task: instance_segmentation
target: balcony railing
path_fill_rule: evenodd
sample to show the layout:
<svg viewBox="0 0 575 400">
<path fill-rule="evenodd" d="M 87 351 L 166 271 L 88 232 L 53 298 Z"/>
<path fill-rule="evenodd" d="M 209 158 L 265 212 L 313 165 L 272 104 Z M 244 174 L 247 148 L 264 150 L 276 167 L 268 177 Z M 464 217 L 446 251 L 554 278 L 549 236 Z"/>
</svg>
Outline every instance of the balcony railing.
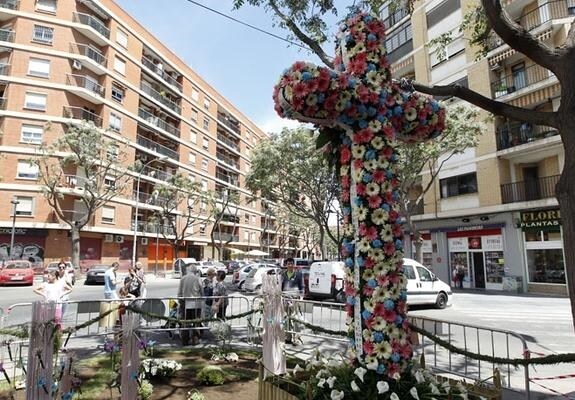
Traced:
<svg viewBox="0 0 575 400">
<path fill-rule="evenodd" d="M 169 148 L 142 136 L 138 135 L 136 139 L 137 144 L 161 154 L 165 155 L 172 159 L 179 160 L 179 156 L 176 151 Z"/>
<path fill-rule="evenodd" d="M 534 126 L 526 122 L 516 121 L 512 121 L 499 126 L 497 132 L 497 149 L 502 150 L 541 139 L 557 135 L 558 133 L 557 128 L 537 125 Z"/>
<path fill-rule="evenodd" d="M 138 116 L 153 125 L 173 135 L 180 137 L 180 132 L 178 128 L 174 126 L 169 124 L 163 120 L 149 112 L 139 107 L 138 112 Z"/>
<path fill-rule="evenodd" d="M 108 39 L 110 38 L 110 30 L 105 26 L 103 22 L 91 15 L 87 14 L 74 12 L 73 15 L 73 21 L 78 23 L 92 27 L 95 30 L 101 35 Z"/>
<path fill-rule="evenodd" d="M 223 174 L 216 171 L 216 178 L 231 184 L 235 186 L 239 186 L 239 179 L 236 177 L 235 177 L 228 175 Z"/>
<path fill-rule="evenodd" d="M 234 242 L 239 242 L 239 235 L 235 235 L 228 233 L 221 233 L 215 232 L 214 235 L 214 240 L 218 240 L 224 242 L 229 242 L 227 241 Z"/>
<path fill-rule="evenodd" d="M 154 89 L 150 84 L 144 81 L 141 81 L 140 87 L 142 91 L 169 108 L 179 114 L 181 114 L 181 107 L 177 104 L 165 96 L 164 96 L 159 92 Z"/>
<path fill-rule="evenodd" d="M 175 233 L 173 227 L 170 225 L 160 225 L 153 221 L 139 220 L 137 226 L 137 231 L 139 232 L 152 233 L 156 233 L 168 235 L 174 235 Z M 133 220 L 131 223 L 131 230 L 134 230 L 135 225 Z"/>
<path fill-rule="evenodd" d="M 12 65 L 4 63 L 0 63 L 0 75 L 9 75 L 10 73 L 10 66 Z"/>
<path fill-rule="evenodd" d="M 20 2 L 17 0 L 0 0 L 0 8 L 2 8 L 14 10 L 18 10 Z"/>
<path fill-rule="evenodd" d="M 102 66 L 106 66 L 107 60 L 101 52 L 93 47 L 84 44 L 74 43 L 70 43 L 70 52 L 76 54 L 85 56 L 91 59 Z"/>
<path fill-rule="evenodd" d="M 232 158 L 221 153 L 217 152 L 216 154 L 216 158 L 220 161 L 221 161 L 230 166 L 234 168 L 239 169 L 239 162 L 238 162 Z"/>
<path fill-rule="evenodd" d="M 556 1 L 552 1 L 545 3 L 533 10 L 521 16 L 518 22 L 522 27 L 528 31 L 532 30 L 551 20 L 556 19 L 564 18 L 575 15 L 575 7 L 569 5 L 572 3 L 568 4 L 568 0 L 560 0 Z M 493 36 L 489 39 L 488 50 L 492 50 L 500 46 L 504 43 L 497 35 L 493 33 Z"/>
<path fill-rule="evenodd" d="M 161 68 L 160 68 L 155 64 L 147 57 L 143 56 L 141 60 L 142 63 L 145 67 L 153 72 L 171 86 L 175 87 L 178 91 L 182 92 L 182 85 L 173 77 L 168 73 Z"/>
<path fill-rule="evenodd" d="M 167 198 L 160 196 L 155 195 L 154 193 L 151 193 L 139 192 L 137 197 L 136 192 L 133 192 L 132 196 L 132 200 L 151 205 L 159 206 L 164 204 L 167 202 Z"/>
<path fill-rule="evenodd" d="M 560 175 L 552 176 L 501 185 L 502 201 L 504 204 L 516 202 L 531 201 L 555 197 L 555 187 L 559 180 Z"/>
<path fill-rule="evenodd" d="M 491 83 L 493 96 L 497 98 L 524 88 L 536 83 L 543 81 L 554 75 L 548 70 L 536 64 L 529 67 L 516 70 L 500 79 L 496 80 Z"/>
<path fill-rule="evenodd" d="M 64 106 L 63 109 L 63 117 L 69 118 L 88 121 L 93 121 L 94 125 L 101 128 L 102 126 L 102 118 L 98 115 L 92 112 L 87 110 L 80 107 Z"/>
<path fill-rule="evenodd" d="M 15 32 L 15 31 L 8 29 L 0 29 L 0 41 L 9 42 L 14 42 Z"/>
<path fill-rule="evenodd" d="M 67 74 L 67 85 L 74 86 L 85 89 L 94 93 L 102 97 L 106 96 L 105 95 L 105 91 L 104 87 L 91 79 L 86 77 L 85 75 L 81 75 Z"/>
<path fill-rule="evenodd" d="M 74 189 L 77 188 L 83 189 L 88 181 L 86 177 L 82 176 L 74 175 L 63 175 L 63 180 L 60 185 L 63 187 Z"/>
<path fill-rule="evenodd" d="M 148 176 L 162 181 L 166 181 L 172 177 L 174 175 L 164 171 L 154 168 L 148 165 L 149 166 L 145 166 L 141 173 Z"/>
<path fill-rule="evenodd" d="M 240 132 L 239 123 L 235 124 L 229 119 L 225 116 L 221 114 L 218 114 L 218 118 L 217 116 L 218 121 L 230 129 L 234 132 L 239 135 L 241 134 Z"/>
<path fill-rule="evenodd" d="M 228 138 L 223 135 L 218 133 L 217 136 L 217 140 L 222 142 L 226 144 L 229 147 L 239 152 L 240 150 L 238 144 L 237 144 Z"/>
</svg>

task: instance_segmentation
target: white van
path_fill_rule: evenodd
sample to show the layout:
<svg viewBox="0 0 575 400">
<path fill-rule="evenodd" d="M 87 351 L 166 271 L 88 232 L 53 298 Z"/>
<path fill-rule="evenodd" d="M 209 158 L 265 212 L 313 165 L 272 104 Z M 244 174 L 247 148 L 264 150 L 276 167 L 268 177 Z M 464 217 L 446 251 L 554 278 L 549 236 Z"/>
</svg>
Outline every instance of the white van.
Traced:
<svg viewBox="0 0 575 400">
<path fill-rule="evenodd" d="M 195 258 L 179 258 L 174 262 L 173 267 L 173 276 L 179 278 L 180 278 L 186 274 L 185 266 L 189 264 L 197 262 Z"/>
<path fill-rule="evenodd" d="M 438 279 L 435 275 L 424 266 L 415 260 L 404 258 L 404 273 L 407 279 L 408 304 L 412 305 L 421 304 L 435 304 L 436 307 L 441 309 L 446 307 L 451 302 L 452 292 L 450 286 Z M 332 298 L 340 302 L 345 302 L 345 297 L 343 284 L 345 276 L 344 262 L 332 261 L 315 262 L 310 266 L 309 281 L 309 298 Z"/>
</svg>

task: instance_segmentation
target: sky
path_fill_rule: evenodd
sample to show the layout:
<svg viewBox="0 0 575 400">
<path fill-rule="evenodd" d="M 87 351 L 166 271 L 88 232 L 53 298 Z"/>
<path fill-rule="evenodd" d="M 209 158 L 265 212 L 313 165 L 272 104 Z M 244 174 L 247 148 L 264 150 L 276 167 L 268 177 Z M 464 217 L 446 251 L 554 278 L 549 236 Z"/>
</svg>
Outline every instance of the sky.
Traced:
<svg viewBox="0 0 575 400">
<path fill-rule="evenodd" d="M 117 4 L 131 15 L 150 32 L 176 54 L 205 80 L 250 119 L 266 132 L 279 132 L 283 126 L 296 127 L 297 123 L 279 118 L 273 109 L 272 90 L 283 70 L 298 60 L 305 60 L 320 64 L 319 59 L 310 53 L 297 47 L 232 21 L 198 6 L 186 0 L 115 0 Z M 195 0 L 199 3 L 264 30 L 272 32 L 282 37 L 287 37 L 287 32 L 273 26 L 271 16 L 262 9 L 246 5 L 239 10 L 233 10 L 233 0 Z M 335 51 L 327 47 L 331 54 Z"/>
</svg>

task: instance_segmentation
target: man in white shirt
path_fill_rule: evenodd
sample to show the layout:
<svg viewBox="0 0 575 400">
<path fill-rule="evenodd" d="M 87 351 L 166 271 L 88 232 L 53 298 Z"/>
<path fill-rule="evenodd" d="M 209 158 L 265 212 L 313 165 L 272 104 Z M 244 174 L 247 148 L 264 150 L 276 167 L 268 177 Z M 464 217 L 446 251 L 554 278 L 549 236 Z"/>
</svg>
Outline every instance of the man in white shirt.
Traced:
<svg viewBox="0 0 575 400">
<path fill-rule="evenodd" d="M 104 299 L 119 299 L 118 294 L 116 289 L 116 285 L 120 282 L 117 280 L 116 272 L 119 267 L 119 263 L 115 261 L 105 273 L 104 278 Z"/>
</svg>

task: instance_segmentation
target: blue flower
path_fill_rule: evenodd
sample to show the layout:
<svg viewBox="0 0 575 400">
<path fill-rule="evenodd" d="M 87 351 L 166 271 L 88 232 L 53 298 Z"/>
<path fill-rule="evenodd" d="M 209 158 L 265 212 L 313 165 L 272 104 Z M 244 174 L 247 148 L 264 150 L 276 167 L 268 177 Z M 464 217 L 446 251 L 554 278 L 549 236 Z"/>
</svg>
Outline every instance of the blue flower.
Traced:
<svg viewBox="0 0 575 400">
<path fill-rule="evenodd" d="M 362 178 L 363 182 L 367 183 L 371 182 L 373 178 L 371 174 L 367 174 L 367 172 Z"/>
<path fill-rule="evenodd" d="M 368 107 L 367 112 L 367 114 L 371 117 L 375 116 L 377 113 L 377 109 L 373 107 Z"/>
<path fill-rule="evenodd" d="M 347 296 L 347 298 L 346 303 L 353 306 L 354 304 L 355 306 L 355 301 L 356 301 L 354 296 Z"/>
<path fill-rule="evenodd" d="M 395 306 L 395 302 L 394 301 L 390 299 L 386 299 L 384 302 L 384 308 L 387 310 L 393 310 Z"/>
<path fill-rule="evenodd" d="M 387 119 L 387 116 L 384 114 L 379 114 L 376 119 L 380 122 L 384 123 Z"/>
<path fill-rule="evenodd" d="M 362 318 L 365 320 L 367 320 L 372 317 L 372 313 L 367 310 L 363 310 L 362 313 Z"/>
<path fill-rule="evenodd" d="M 301 77 L 303 81 L 307 81 L 313 78 L 312 74 L 308 71 L 304 71 L 301 75 Z"/>
<path fill-rule="evenodd" d="M 372 22 L 373 18 L 371 15 L 367 14 L 366 13 L 363 17 L 363 21 L 366 23 Z"/>
<path fill-rule="evenodd" d="M 358 121 L 359 128 L 360 127 L 362 129 L 366 128 L 368 126 L 368 122 L 363 119 L 362 119 Z M 361 115 L 365 115 L 366 113 L 365 107 L 364 106 L 364 110 L 361 114 Z"/>
<path fill-rule="evenodd" d="M 325 101 L 325 97 L 324 93 L 319 93 L 317 99 L 318 97 L 318 103 L 323 103 Z"/>
<path fill-rule="evenodd" d="M 357 107 L 357 109 L 358 113 L 363 114 L 365 114 L 367 111 L 367 109 L 365 105 L 361 104 L 360 103 Z M 360 123 L 362 122 L 361 120 Z M 365 122 L 364 120 L 363 122 Z"/>
<path fill-rule="evenodd" d="M 395 243 L 395 247 L 400 250 L 403 248 L 403 243 L 401 239 L 396 239 Z"/>
<path fill-rule="evenodd" d="M 348 254 L 350 254 L 354 252 L 354 245 L 352 243 L 348 243 L 346 244 L 345 245 L 345 250 L 346 250 Z"/>
<path fill-rule="evenodd" d="M 374 248 L 381 248 L 382 246 L 382 244 L 381 240 L 377 239 L 376 239 L 372 241 L 371 244 Z"/>
<path fill-rule="evenodd" d="M 368 71 L 373 71 L 377 70 L 377 66 L 376 65 L 372 63 L 368 63 L 367 68 Z"/>
<path fill-rule="evenodd" d="M 387 179 L 389 180 L 393 179 L 394 175 L 393 171 L 389 170 L 386 173 Z"/>
<path fill-rule="evenodd" d="M 363 157 L 367 160 L 373 160 L 377 158 L 377 154 L 376 150 L 372 149 L 371 149 L 367 151 L 366 150 L 365 157 Z"/>
<path fill-rule="evenodd" d="M 343 206 L 342 211 L 344 215 L 349 215 L 351 212 L 351 208 L 349 207 L 344 207 Z"/>
<path fill-rule="evenodd" d="M 406 300 L 407 298 L 407 291 L 406 289 L 402 289 L 400 292 L 399 296 L 400 300 Z"/>
<path fill-rule="evenodd" d="M 355 87 L 357 84 L 357 82 L 355 78 L 351 78 L 349 79 L 348 80 L 348 87 L 351 88 L 355 88 Z"/>
<path fill-rule="evenodd" d="M 394 106 L 393 113 L 395 116 L 399 116 L 403 114 L 403 108 L 400 106 L 396 106 L 395 108 Z"/>
<path fill-rule="evenodd" d="M 400 326 L 403 322 L 403 317 L 402 317 L 399 315 L 397 315 L 395 320 L 395 324 L 398 326 Z"/>
<path fill-rule="evenodd" d="M 384 336 L 383 333 L 377 331 L 373 334 L 374 342 L 379 343 L 383 341 L 384 340 Z"/>
<path fill-rule="evenodd" d="M 364 266 L 364 258 L 360 256 L 356 258 L 356 264 L 361 267 Z"/>
<path fill-rule="evenodd" d="M 393 114 L 393 110 L 389 108 L 388 108 L 386 112 L 386 116 L 389 117 L 391 117 Z"/>
<path fill-rule="evenodd" d="M 435 101 L 432 101 L 431 104 L 432 109 L 435 113 L 436 112 L 439 110 L 439 103 Z"/>
<path fill-rule="evenodd" d="M 335 78 L 339 75 L 334 71 L 331 71 L 330 69 L 329 73 L 330 71 L 330 76 L 331 78 Z M 344 65 L 342 64 L 341 64 L 342 66 Z"/>
<path fill-rule="evenodd" d="M 384 203 L 379 207 L 381 208 L 388 212 L 391 210 L 389 209 L 391 209 L 389 204 L 388 203 Z"/>
<path fill-rule="evenodd" d="M 368 41 L 373 41 L 377 39 L 376 35 L 372 34 L 374 33 L 369 33 L 367 37 Z"/>
<path fill-rule="evenodd" d="M 384 102 L 387 99 L 388 95 L 388 94 L 387 90 L 382 90 L 380 93 L 380 100 L 381 98 Z"/>
<path fill-rule="evenodd" d="M 351 268 L 354 264 L 353 259 L 351 258 L 346 258 L 345 262 L 345 266 L 349 268 Z"/>
<path fill-rule="evenodd" d="M 377 282 L 376 280 L 372 278 L 367 281 L 367 285 L 372 288 L 378 287 L 377 286 Z"/>
<path fill-rule="evenodd" d="M 397 161 L 398 159 L 398 155 L 395 153 L 393 153 L 391 157 L 391 161 Z"/>
<path fill-rule="evenodd" d="M 360 197 L 356 197 L 354 200 L 355 205 L 358 206 L 358 207 L 363 205 L 363 199 Z"/>
<path fill-rule="evenodd" d="M 351 35 L 346 35 L 345 39 L 347 43 L 349 43 L 355 40 L 353 38 Z"/>
<path fill-rule="evenodd" d="M 391 358 L 392 361 L 396 363 L 400 361 L 401 359 L 400 355 L 397 353 L 393 353 L 390 358 Z"/>
<path fill-rule="evenodd" d="M 381 375 L 382 374 L 384 374 L 385 370 L 386 369 L 384 364 L 379 364 L 377 368 L 376 372 Z"/>
</svg>

